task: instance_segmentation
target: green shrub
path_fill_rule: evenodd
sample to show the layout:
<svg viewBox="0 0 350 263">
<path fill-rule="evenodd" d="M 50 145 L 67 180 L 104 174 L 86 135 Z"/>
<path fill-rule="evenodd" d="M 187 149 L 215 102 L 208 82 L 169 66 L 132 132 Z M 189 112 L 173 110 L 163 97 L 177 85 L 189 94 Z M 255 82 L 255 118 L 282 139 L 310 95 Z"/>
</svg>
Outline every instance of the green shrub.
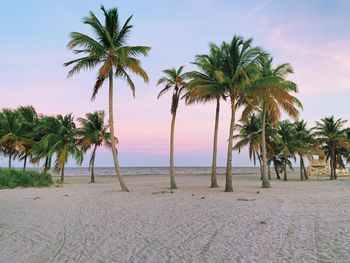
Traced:
<svg viewBox="0 0 350 263">
<path fill-rule="evenodd" d="M 32 186 L 33 187 L 50 186 L 52 183 L 52 178 L 50 173 L 41 172 L 33 170 L 28 170 L 24 171 L 21 169 L 0 169 L 0 188 L 13 188 L 21 186 L 24 187 L 28 187 Z"/>
</svg>

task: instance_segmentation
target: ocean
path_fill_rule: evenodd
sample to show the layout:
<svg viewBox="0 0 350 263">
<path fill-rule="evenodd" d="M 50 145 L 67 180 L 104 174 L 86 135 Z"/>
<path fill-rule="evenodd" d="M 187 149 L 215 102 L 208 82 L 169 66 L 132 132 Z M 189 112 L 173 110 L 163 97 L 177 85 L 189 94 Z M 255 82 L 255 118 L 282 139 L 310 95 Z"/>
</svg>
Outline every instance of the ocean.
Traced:
<svg viewBox="0 0 350 263">
<path fill-rule="evenodd" d="M 163 175 L 169 173 L 169 167 L 123 167 L 121 168 L 123 175 L 128 176 L 133 175 Z M 175 167 L 175 174 L 201 175 L 211 175 L 211 167 Z M 87 167 L 71 167 L 69 168 L 65 168 L 65 176 L 89 176 L 90 172 Z M 107 176 L 116 175 L 114 167 L 95 167 L 95 176 Z M 233 174 L 255 173 L 260 173 L 259 167 L 233 167 Z M 217 174 L 225 174 L 226 167 L 217 167 Z M 297 167 L 295 170 L 296 171 L 300 170 Z"/>
</svg>

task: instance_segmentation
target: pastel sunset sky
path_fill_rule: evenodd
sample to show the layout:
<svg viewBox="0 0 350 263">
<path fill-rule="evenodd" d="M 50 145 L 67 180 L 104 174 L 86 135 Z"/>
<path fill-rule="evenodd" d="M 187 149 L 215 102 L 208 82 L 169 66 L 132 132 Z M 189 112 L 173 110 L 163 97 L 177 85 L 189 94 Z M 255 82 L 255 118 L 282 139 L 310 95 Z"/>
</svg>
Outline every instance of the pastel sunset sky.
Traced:
<svg viewBox="0 0 350 263">
<path fill-rule="evenodd" d="M 276 63 L 289 62 L 294 66 L 295 74 L 289 78 L 297 83 L 300 91 L 298 95 L 304 106 L 301 116 L 311 125 L 320 118 L 331 115 L 350 120 L 349 102 L 350 92 L 350 1 L 332 0 L 255 1 L 209 0 L 179 0 L 175 1 L 137 0 L 104 1 L 68 0 L 52 1 L 36 0 L 31 1 L 13 0 L 2 2 L 0 12 L 0 70 L 1 74 L 0 91 L 0 107 L 14 108 L 20 105 L 32 105 L 42 114 L 61 114 L 72 113 L 78 118 L 87 112 L 102 109 L 107 111 L 108 101 L 106 85 L 94 101 L 90 101 L 96 71 L 84 72 L 69 79 L 66 78 L 68 70 L 62 64 L 76 57 L 66 48 L 71 30 L 92 33 L 81 21 L 91 10 L 101 18 L 100 3 L 108 7 L 118 7 L 122 22 L 131 14 L 134 27 L 129 40 L 129 45 L 146 45 L 152 47 L 149 57 L 142 58 L 143 66 L 149 74 L 150 82 L 145 84 L 135 77 L 137 90 L 135 100 L 125 83 L 117 80 L 115 84 L 115 111 L 116 133 L 119 140 L 120 161 L 122 166 L 167 166 L 169 157 L 170 109 L 170 94 L 157 100 L 157 94 L 161 88 L 156 86 L 156 82 L 162 75 L 162 69 L 184 65 L 186 70 L 195 69 L 191 64 L 196 54 L 206 53 L 210 42 L 219 43 L 230 40 L 235 33 L 247 38 L 252 37 L 255 45 L 260 46 L 273 55 Z M 215 104 L 211 104 L 188 107 L 181 103 L 178 114 L 175 137 L 176 166 L 210 166 L 211 162 Z M 219 166 L 225 165 L 229 127 L 229 105 L 223 102 L 220 123 L 218 162 Z M 99 149 L 95 166 L 112 166 L 112 156 L 108 149 Z M 234 153 L 234 166 L 252 166 L 245 151 L 239 155 Z"/>
</svg>

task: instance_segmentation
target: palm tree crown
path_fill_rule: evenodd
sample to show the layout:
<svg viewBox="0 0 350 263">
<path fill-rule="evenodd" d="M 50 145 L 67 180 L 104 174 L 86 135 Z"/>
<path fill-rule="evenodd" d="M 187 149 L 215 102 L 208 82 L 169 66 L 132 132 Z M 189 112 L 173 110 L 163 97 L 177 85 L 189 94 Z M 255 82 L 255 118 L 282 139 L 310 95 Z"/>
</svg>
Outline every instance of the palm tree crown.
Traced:
<svg viewBox="0 0 350 263">
<path fill-rule="evenodd" d="M 119 16 L 117 8 L 107 10 L 101 5 L 101 9 L 105 17 L 105 25 L 101 23 L 94 13 L 90 11 L 89 16 L 83 18 L 83 23 L 89 25 L 94 31 L 95 39 L 85 34 L 77 32 L 72 32 L 70 41 L 68 44 L 68 48 L 73 50 L 74 54 L 85 55 L 64 64 L 66 66 L 74 65 L 69 72 L 68 77 L 78 73 L 83 69 L 93 69 L 99 66 L 98 76 L 93 89 L 92 99 L 94 99 L 102 85 L 112 71 L 115 77 L 125 79 L 133 94 L 135 94 L 135 86 L 128 72 L 138 75 L 144 79 L 144 81 L 148 81 L 148 76 L 141 66 L 140 60 L 135 57 L 142 55 L 146 56 L 151 48 L 144 46 L 126 46 L 127 38 L 133 26 L 130 23 L 132 17 L 131 15 L 121 27 L 119 21 Z"/>
</svg>

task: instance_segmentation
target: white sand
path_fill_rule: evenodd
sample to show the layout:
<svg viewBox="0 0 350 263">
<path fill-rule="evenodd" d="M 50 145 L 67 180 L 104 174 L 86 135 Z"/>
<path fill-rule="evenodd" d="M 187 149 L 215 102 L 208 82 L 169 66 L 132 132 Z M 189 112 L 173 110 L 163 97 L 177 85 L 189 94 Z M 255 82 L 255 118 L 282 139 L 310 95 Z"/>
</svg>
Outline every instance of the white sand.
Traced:
<svg viewBox="0 0 350 263">
<path fill-rule="evenodd" d="M 326 262 L 350 262 L 350 180 L 334 182 L 328 181 L 318 181 L 300 182 L 296 181 L 282 182 L 272 181 L 272 189 L 267 190 L 259 189 L 260 183 L 256 175 L 234 176 L 234 193 L 224 193 L 222 188 L 214 190 L 207 188 L 210 179 L 206 176 L 177 176 L 179 189 L 172 193 L 153 193 L 167 190 L 168 176 L 135 176 L 126 178 L 132 193 L 120 193 L 116 178 L 97 178 L 98 184 L 88 184 L 89 177 L 66 178 L 68 183 L 62 188 L 55 188 L 0 190 L 0 262 L 153 262 Z M 224 178 L 220 176 L 220 185 L 224 186 Z M 241 197 L 253 201 L 238 201 Z"/>
</svg>

